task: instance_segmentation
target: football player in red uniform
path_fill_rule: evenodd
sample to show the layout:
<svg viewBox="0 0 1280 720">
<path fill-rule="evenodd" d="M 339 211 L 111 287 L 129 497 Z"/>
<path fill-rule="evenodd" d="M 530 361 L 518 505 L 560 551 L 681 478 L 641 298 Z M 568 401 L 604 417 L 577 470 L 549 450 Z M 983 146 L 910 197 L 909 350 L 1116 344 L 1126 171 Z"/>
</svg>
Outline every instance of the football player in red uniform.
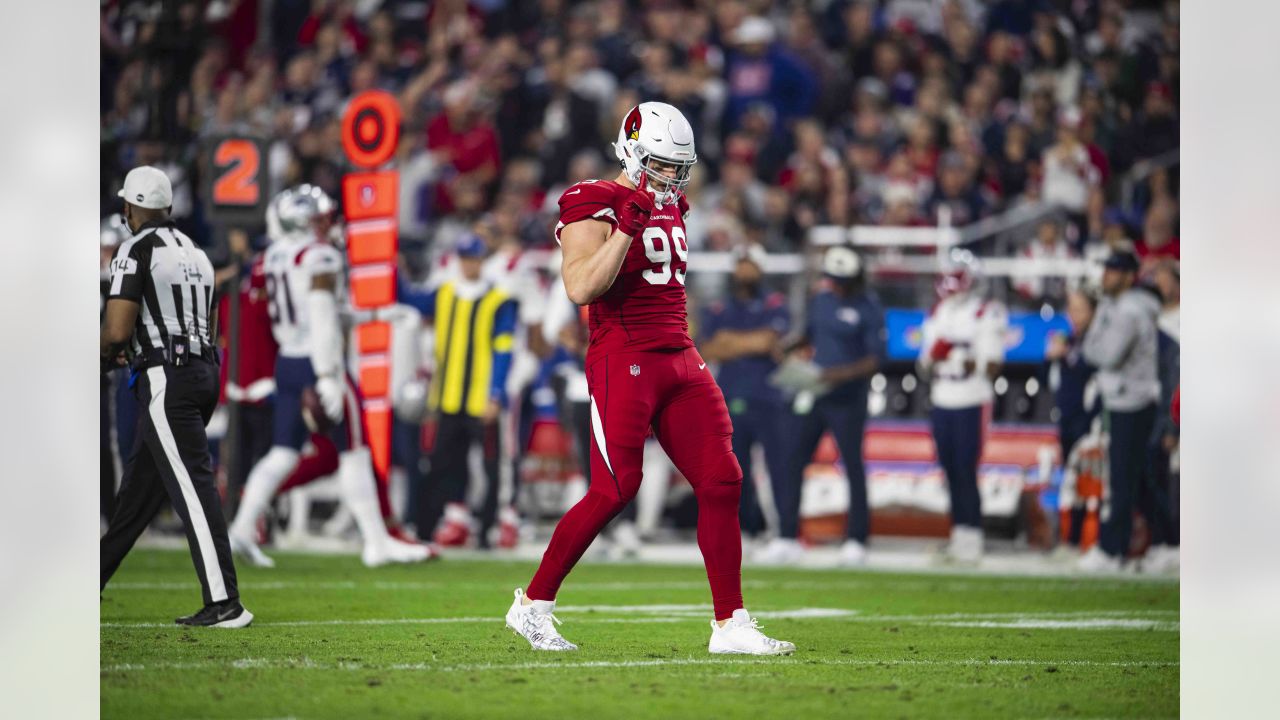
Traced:
<svg viewBox="0 0 1280 720">
<path fill-rule="evenodd" d="M 676 107 L 649 101 L 630 110 L 623 122 L 614 148 L 623 170 L 614 180 L 588 180 L 572 186 L 560 198 L 560 219 L 555 232 L 563 252 L 562 278 L 571 301 L 589 307 L 589 341 L 585 364 L 589 390 L 592 433 L 589 493 L 561 519 L 526 594 L 518 588 L 506 624 L 538 650 L 577 650 L 556 631 L 553 611 L 559 586 L 601 530 L 633 499 L 641 483 L 644 440 L 651 429 L 678 469 L 693 485 L 699 508 L 697 538 L 709 578 L 715 610 L 709 652 L 768 655 L 793 653 L 795 645 L 765 636 L 743 607 L 741 584 L 741 537 L 737 515 L 743 474 L 731 450 L 731 422 L 721 392 L 688 333 L 685 284 L 688 250 L 683 219 L 689 208 L 683 192 L 696 158 L 692 128 Z"/>
</svg>

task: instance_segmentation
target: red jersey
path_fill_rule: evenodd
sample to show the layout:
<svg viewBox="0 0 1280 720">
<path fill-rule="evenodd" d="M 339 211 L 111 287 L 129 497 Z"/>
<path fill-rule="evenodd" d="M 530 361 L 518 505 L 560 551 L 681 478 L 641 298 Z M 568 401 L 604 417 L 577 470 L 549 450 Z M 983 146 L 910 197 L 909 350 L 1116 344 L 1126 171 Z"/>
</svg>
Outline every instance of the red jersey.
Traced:
<svg viewBox="0 0 1280 720">
<path fill-rule="evenodd" d="M 587 363 L 596 354 L 627 351 L 673 350 L 694 347 L 688 331 L 685 284 L 688 250 L 683 217 L 688 205 L 681 194 L 677 203 L 655 208 L 640 237 L 634 238 L 612 287 L 589 305 L 590 334 Z M 587 180 L 570 187 L 559 199 L 560 218 L 555 231 L 557 242 L 564 226 L 583 220 L 596 219 L 607 223 L 616 230 L 618 210 L 634 190 L 612 181 Z"/>
<path fill-rule="evenodd" d="M 1149 246 L 1144 239 L 1137 242 L 1134 249 L 1140 260 L 1145 261 L 1151 259 L 1159 259 L 1170 258 L 1176 260 L 1180 260 L 1180 239 L 1177 237 L 1172 237 L 1164 245 L 1154 249 Z"/>
<path fill-rule="evenodd" d="M 441 152 L 447 157 L 451 167 L 460 174 L 464 174 L 490 167 L 497 171 L 501 163 L 499 143 L 495 129 L 486 123 L 480 122 L 464 130 L 452 129 L 447 114 L 441 113 L 429 122 L 426 129 L 427 148 Z M 435 212 L 442 214 L 447 213 L 455 208 L 449 182 L 438 182 L 435 189 Z"/>
<path fill-rule="evenodd" d="M 249 276 L 243 279 L 240 288 L 240 340 L 238 378 L 237 386 L 245 390 L 259 381 L 273 378 L 278 347 L 272 332 L 265 289 L 265 276 L 263 270 L 263 257 L 261 253 L 253 262 Z M 223 295 L 219 302 L 219 323 L 220 333 L 219 344 L 226 352 L 226 333 L 230 332 L 230 295 Z M 229 357 L 221 365 L 222 402 L 226 402 L 226 389 L 229 371 Z M 266 398 L 260 398 L 248 401 L 258 403 Z"/>
</svg>

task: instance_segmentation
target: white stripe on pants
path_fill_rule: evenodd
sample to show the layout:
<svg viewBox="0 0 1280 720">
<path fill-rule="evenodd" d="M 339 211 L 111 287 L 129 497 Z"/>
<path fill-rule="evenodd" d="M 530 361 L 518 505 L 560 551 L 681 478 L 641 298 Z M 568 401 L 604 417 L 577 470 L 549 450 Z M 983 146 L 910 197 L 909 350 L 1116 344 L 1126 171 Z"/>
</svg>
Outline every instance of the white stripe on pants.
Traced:
<svg viewBox="0 0 1280 720">
<path fill-rule="evenodd" d="M 164 409 L 167 381 L 164 366 L 157 366 L 146 370 L 151 388 L 149 411 L 151 419 L 169 464 L 177 481 L 198 546 L 203 562 L 212 602 L 221 602 L 228 598 L 218 560 L 218 556 L 203 508 L 190 477 L 181 457 Z M 160 458 L 155 458 L 156 463 L 160 463 Z"/>
<path fill-rule="evenodd" d="M 347 427 L 348 450 L 354 450 L 364 446 L 366 442 L 363 435 L 362 412 L 354 381 L 349 374 L 344 373 L 343 378 L 344 409 Z"/>
</svg>

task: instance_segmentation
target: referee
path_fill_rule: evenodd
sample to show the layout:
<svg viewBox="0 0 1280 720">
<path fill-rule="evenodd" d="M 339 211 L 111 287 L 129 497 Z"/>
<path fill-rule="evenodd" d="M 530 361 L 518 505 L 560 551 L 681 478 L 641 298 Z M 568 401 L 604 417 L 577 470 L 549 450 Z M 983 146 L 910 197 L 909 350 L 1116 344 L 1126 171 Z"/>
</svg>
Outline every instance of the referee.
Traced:
<svg viewBox="0 0 1280 720">
<path fill-rule="evenodd" d="M 249 625 L 254 616 L 241 605 L 227 532 L 214 479 L 205 428 L 219 399 L 217 363 L 210 324 L 215 272 L 206 254 L 168 220 L 173 195 L 169 179 L 155 167 L 143 166 L 130 171 L 118 196 L 124 198 L 123 218 L 133 236 L 119 246 L 110 267 L 110 285 L 100 344 L 103 369 L 124 365 L 126 349 L 130 351 L 130 385 L 140 405 L 137 438 L 125 468 L 115 508 L 100 546 L 101 584 L 104 588 L 132 546 L 162 506 L 166 495 L 183 522 L 196 572 L 202 586 L 204 606 L 198 613 L 175 620 L 181 625 L 239 628 Z"/>
</svg>

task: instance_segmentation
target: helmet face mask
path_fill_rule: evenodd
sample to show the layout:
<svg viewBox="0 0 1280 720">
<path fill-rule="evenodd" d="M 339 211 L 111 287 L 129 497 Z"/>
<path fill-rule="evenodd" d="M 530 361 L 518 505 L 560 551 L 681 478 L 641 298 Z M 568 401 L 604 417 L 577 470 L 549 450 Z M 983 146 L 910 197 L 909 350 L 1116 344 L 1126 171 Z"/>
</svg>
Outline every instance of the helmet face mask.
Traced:
<svg viewBox="0 0 1280 720">
<path fill-rule="evenodd" d="M 627 178 L 639 187 L 642 179 L 659 206 L 675 203 L 678 193 L 688 184 L 692 167 L 697 161 L 692 128 L 679 110 L 665 103 L 647 102 L 633 107 L 624 119 L 614 146 L 616 155 Z"/>
<path fill-rule="evenodd" d="M 963 270 L 948 272 L 940 275 L 935 284 L 935 289 L 939 298 L 945 298 L 966 292 L 972 287 L 973 277 Z"/>
<path fill-rule="evenodd" d="M 660 194 L 670 194 L 669 198 L 663 198 L 664 204 L 674 202 L 674 193 L 681 190 L 689 184 L 692 168 L 697 160 L 683 161 L 673 161 L 650 154 L 645 153 L 643 146 L 637 144 L 636 148 L 641 158 L 642 169 L 647 178 L 646 187 L 652 189 L 656 196 Z M 673 169 L 675 174 L 670 174 Z"/>
</svg>

